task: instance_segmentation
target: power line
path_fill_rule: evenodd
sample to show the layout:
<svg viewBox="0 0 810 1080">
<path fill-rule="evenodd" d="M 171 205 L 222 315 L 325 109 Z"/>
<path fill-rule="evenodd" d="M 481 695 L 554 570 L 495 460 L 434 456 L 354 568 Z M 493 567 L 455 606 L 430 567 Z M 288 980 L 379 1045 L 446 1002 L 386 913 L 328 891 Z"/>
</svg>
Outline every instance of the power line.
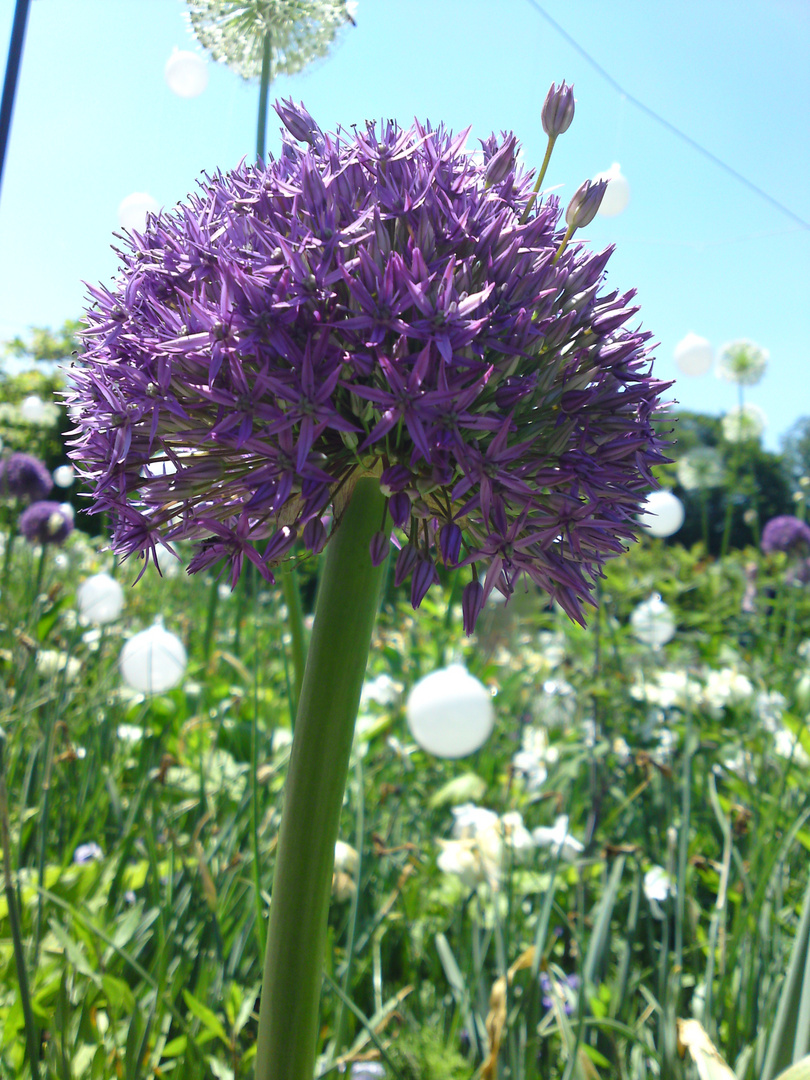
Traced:
<svg viewBox="0 0 810 1080">
<path fill-rule="evenodd" d="M 552 18 L 536 0 L 527 0 L 528 4 L 562 36 L 604 80 L 638 109 L 745 186 L 805 229 L 810 230 L 810 224 L 779 201 L 736 170 L 630 93 L 624 88 L 558 23 Z"/>
</svg>

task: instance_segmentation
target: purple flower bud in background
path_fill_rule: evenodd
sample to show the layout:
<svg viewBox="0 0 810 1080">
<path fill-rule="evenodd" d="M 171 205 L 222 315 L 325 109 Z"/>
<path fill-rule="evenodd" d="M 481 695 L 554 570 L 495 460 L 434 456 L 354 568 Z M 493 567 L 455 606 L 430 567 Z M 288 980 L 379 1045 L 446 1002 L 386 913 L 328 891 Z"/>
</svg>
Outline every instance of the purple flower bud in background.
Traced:
<svg viewBox="0 0 810 1080">
<path fill-rule="evenodd" d="M 61 545 L 73 530 L 73 515 L 60 504 L 50 501 L 40 501 L 31 504 L 20 516 L 18 523 L 19 532 L 31 543 L 38 543 L 42 545 Z"/>
<path fill-rule="evenodd" d="M 448 566 L 455 566 L 458 562 L 462 539 L 462 533 L 460 528 L 455 522 L 451 522 L 444 525 L 441 530 L 440 537 L 440 549 L 443 561 Z"/>
<path fill-rule="evenodd" d="M 75 850 L 73 858 L 73 862 L 77 864 L 83 864 L 103 858 L 103 852 L 100 846 L 94 842 L 90 842 L 79 845 Z"/>
<path fill-rule="evenodd" d="M 314 554 L 318 554 L 324 547 L 328 538 L 328 534 L 321 518 L 317 517 L 309 520 L 304 528 L 302 536 L 302 541 L 305 547 Z"/>
<path fill-rule="evenodd" d="M 574 118 L 575 104 L 573 93 L 573 86 L 567 86 L 564 80 L 558 88 L 553 82 L 548 92 L 542 110 L 541 116 L 543 129 L 549 137 L 554 138 L 568 130 Z"/>
<path fill-rule="evenodd" d="M 439 581 L 437 570 L 429 557 L 423 555 L 418 557 L 413 573 L 411 584 L 411 602 L 414 609 L 418 608 L 431 585 Z"/>
<path fill-rule="evenodd" d="M 319 153 L 325 148 L 325 142 L 322 131 L 302 103 L 296 104 L 290 99 L 275 102 L 275 110 L 289 132 L 296 140 L 307 143 Z"/>
<path fill-rule="evenodd" d="M 504 180 L 514 168 L 516 139 L 512 134 L 488 161 L 485 168 L 485 184 L 489 187 Z"/>
<path fill-rule="evenodd" d="M 45 499 L 53 487 L 53 480 L 47 467 L 36 457 L 23 453 L 13 453 L 4 461 L 0 462 L 0 498 L 16 497 L 33 502 Z"/>
<path fill-rule="evenodd" d="M 390 545 L 390 534 L 382 530 L 375 533 L 370 542 L 370 553 L 372 565 L 376 567 L 381 565 L 387 556 Z"/>
<path fill-rule="evenodd" d="M 787 553 L 801 553 L 810 549 L 810 526 L 795 516 L 783 515 L 771 519 L 764 527 L 761 538 L 761 548 L 764 553 L 782 552 Z"/>
<path fill-rule="evenodd" d="M 418 553 L 416 548 L 413 544 L 407 543 L 400 551 L 395 565 L 394 582 L 397 587 L 401 585 L 411 573 L 417 560 Z"/>
<path fill-rule="evenodd" d="M 565 219 L 568 225 L 576 229 L 587 226 L 593 220 L 600 206 L 609 181 L 602 180 L 594 182 L 586 180 L 579 188 L 572 197 L 565 212 Z"/>
<path fill-rule="evenodd" d="M 411 500 L 406 492 L 400 491 L 391 496 L 388 506 L 389 512 L 395 525 L 400 528 L 404 528 L 410 519 L 411 513 Z"/>
<path fill-rule="evenodd" d="M 465 634 L 470 635 L 474 632 L 475 624 L 484 604 L 484 592 L 483 587 L 479 581 L 473 580 L 465 586 L 462 597 L 463 626 Z"/>
</svg>

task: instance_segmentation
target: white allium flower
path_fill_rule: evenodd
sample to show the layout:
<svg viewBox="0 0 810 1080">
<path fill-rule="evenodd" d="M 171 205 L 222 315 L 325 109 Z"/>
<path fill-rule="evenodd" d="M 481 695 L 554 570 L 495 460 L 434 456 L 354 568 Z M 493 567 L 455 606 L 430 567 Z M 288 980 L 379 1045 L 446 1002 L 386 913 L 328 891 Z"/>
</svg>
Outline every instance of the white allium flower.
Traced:
<svg viewBox="0 0 810 1080">
<path fill-rule="evenodd" d="M 353 21 L 354 8 L 349 8 L 345 0 L 186 0 L 188 18 L 193 34 L 215 61 L 223 62 L 245 79 L 258 77 L 261 72 L 265 35 L 269 33 L 272 52 L 272 76 L 295 74 L 315 59 L 325 56 L 340 28 Z"/>
<path fill-rule="evenodd" d="M 721 456 L 715 448 L 708 446 L 698 446 L 686 454 L 677 462 L 677 476 L 679 484 L 686 490 L 705 490 L 721 486 L 724 482 L 725 470 Z"/>
<path fill-rule="evenodd" d="M 741 407 L 735 407 L 731 409 L 722 418 L 721 424 L 724 437 L 727 441 L 733 443 L 756 440 L 760 438 L 767 424 L 767 419 L 763 410 L 752 404 L 745 404 Z"/>
<path fill-rule="evenodd" d="M 537 847 L 550 847 L 555 855 L 558 850 L 566 861 L 574 861 L 577 855 L 584 850 L 583 844 L 570 835 L 568 828 L 569 820 L 568 815 L 559 815 L 553 827 L 538 827 L 533 830 L 532 837 Z"/>
<path fill-rule="evenodd" d="M 720 351 L 717 363 L 717 376 L 738 385 L 749 386 L 757 384 L 764 375 L 769 358 L 769 352 L 752 341 L 745 339 L 740 339 L 724 345 Z"/>
<path fill-rule="evenodd" d="M 341 840 L 337 840 L 335 844 L 335 858 L 334 865 L 335 871 L 347 873 L 352 876 L 356 875 L 359 864 L 359 854 L 355 848 Z"/>
<path fill-rule="evenodd" d="M 493 827 L 498 821 L 498 816 L 495 812 L 483 807 L 478 806 L 472 803 L 466 803 L 451 809 L 454 819 L 452 834 L 455 839 L 466 839 L 473 838 L 485 830 Z"/>
<path fill-rule="evenodd" d="M 671 610 L 658 593 L 653 593 L 648 599 L 637 606 L 630 616 L 630 623 L 633 633 L 639 640 L 653 648 L 658 648 L 668 642 L 674 637 L 676 628 L 675 620 Z"/>
<path fill-rule="evenodd" d="M 644 874 L 643 889 L 646 899 L 660 903 L 664 902 L 670 894 L 675 895 L 675 884 L 665 869 L 659 866 L 654 866 Z"/>
<path fill-rule="evenodd" d="M 703 700 L 706 707 L 718 715 L 723 708 L 740 704 L 751 697 L 754 689 L 750 680 L 742 673 L 731 667 L 725 667 L 719 670 L 712 670 L 708 672 L 706 683 L 703 694 Z"/>
<path fill-rule="evenodd" d="M 757 694 L 754 704 L 754 711 L 757 718 L 765 730 L 773 734 L 780 728 L 783 714 L 788 705 L 785 697 L 777 691 L 763 691 Z"/>
</svg>

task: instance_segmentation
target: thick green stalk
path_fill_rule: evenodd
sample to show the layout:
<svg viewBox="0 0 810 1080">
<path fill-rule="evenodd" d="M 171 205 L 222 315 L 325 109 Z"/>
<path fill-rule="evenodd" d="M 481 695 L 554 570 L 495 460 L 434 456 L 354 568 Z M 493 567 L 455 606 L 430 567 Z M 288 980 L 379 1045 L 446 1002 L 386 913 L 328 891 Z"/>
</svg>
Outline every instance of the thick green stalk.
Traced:
<svg viewBox="0 0 810 1080">
<path fill-rule="evenodd" d="M 334 854 L 358 706 L 376 614 L 383 567 L 371 567 L 369 544 L 383 517 L 384 498 L 376 478 L 362 478 L 357 483 L 336 533 L 329 543 L 318 596 L 312 638 L 307 659 L 288 772 L 274 878 L 261 1002 L 255 1080 L 312 1080 L 316 1051 L 319 1003 Z"/>
</svg>

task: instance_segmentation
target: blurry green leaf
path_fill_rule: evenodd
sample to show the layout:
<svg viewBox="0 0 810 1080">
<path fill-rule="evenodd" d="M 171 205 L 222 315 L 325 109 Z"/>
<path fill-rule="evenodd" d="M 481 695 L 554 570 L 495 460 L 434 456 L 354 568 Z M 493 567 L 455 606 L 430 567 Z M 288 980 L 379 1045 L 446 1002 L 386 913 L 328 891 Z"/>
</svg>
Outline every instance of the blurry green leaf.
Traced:
<svg viewBox="0 0 810 1080">
<path fill-rule="evenodd" d="M 226 1047 L 231 1048 L 231 1042 L 221 1021 L 212 1010 L 192 996 L 189 991 L 183 989 L 183 996 L 189 1010 L 203 1025 L 212 1035 L 220 1039 Z"/>
<path fill-rule="evenodd" d="M 101 984 L 109 1004 L 113 1010 L 121 1009 L 126 1013 L 131 1014 L 135 1008 L 135 999 L 131 989 L 125 981 L 110 974 L 102 974 L 101 979 Z"/>
<path fill-rule="evenodd" d="M 468 802 L 478 803 L 487 791 L 487 783 L 475 773 L 469 772 L 450 780 L 431 796 L 428 804 L 431 809 L 437 809 L 447 805 L 458 805 Z"/>
</svg>

